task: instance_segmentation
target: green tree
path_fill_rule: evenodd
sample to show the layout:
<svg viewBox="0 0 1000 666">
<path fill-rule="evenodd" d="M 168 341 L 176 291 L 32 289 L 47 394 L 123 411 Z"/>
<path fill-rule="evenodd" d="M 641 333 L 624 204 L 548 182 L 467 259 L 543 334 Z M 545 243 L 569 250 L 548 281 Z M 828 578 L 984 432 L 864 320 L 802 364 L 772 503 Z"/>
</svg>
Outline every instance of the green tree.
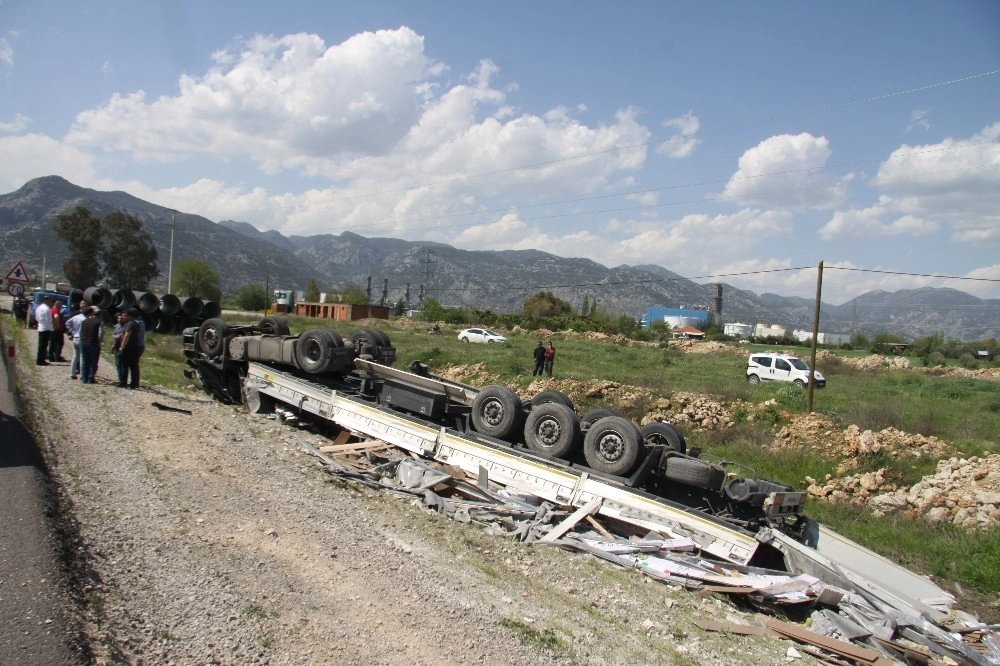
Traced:
<svg viewBox="0 0 1000 666">
<path fill-rule="evenodd" d="M 221 291 L 219 287 L 219 275 L 206 260 L 196 258 L 192 258 L 177 262 L 174 269 L 174 290 L 177 295 L 201 298 L 207 300 L 217 301 L 221 299 Z"/>
<path fill-rule="evenodd" d="M 368 305 L 370 302 L 366 291 L 362 288 L 355 285 L 347 287 L 341 294 L 341 302 L 343 303 L 355 305 Z"/>
<path fill-rule="evenodd" d="M 549 291 L 537 293 L 528 298 L 523 305 L 523 313 L 528 316 L 539 318 L 571 314 L 572 310 L 571 305 L 567 302 L 556 297 Z"/>
<path fill-rule="evenodd" d="M 405 308 L 405 301 L 401 296 L 394 304 L 392 312 L 394 316 L 402 316 Z"/>
<path fill-rule="evenodd" d="M 236 295 L 235 302 L 240 309 L 247 311 L 263 311 L 267 306 L 267 298 L 264 287 L 258 284 L 248 284 L 241 287 Z"/>
<path fill-rule="evenodd" d="M 117 211 L 105 216 L 102 221 L 101 229 L 105 242 L 101 254 L 107 279 L 111 288 L 122 289 L 147 290 L 149 282 L 160 273 L 157 263 L 157 252 L 152 241 L 152 235 L 144 229 L 141 221 L 133 216 Z"/>
<path fill-rule="evenodd" d="M 86 206 L 78 205 L 69 212 L 58 215 L 55 230 L 58 238 L 67 242 L 69 249 L 69 256 L 63 264 L 63 271 L 70 284 L 80 288 L 98 285 L 103 274 L 100 258 L 102 242 L 101 220 L 92 214 Z"/>
<path fill-rule="evenodd" d="M 315 279 L 310 279 L 307 288 L 305 301 L 315 303 L 320 301 L 320 293 L 318 285 Z"/>
</svg>

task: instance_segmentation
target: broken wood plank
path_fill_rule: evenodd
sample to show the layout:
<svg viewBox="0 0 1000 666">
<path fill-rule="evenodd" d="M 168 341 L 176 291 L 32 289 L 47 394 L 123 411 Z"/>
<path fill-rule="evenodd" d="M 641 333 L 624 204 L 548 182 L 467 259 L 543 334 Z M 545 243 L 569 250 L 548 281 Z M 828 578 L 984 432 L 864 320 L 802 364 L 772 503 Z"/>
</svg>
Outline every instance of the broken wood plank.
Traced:
<svg viewBox="0 0 1000 666">
<path fill-rule="evenodd" d="M 772 618 L 763 618 L 765 626 L 785 636 L 807 644 L 810 644 L 838 655 L 864 663 L 873 665 L 890 664 L 893 663 L 876 652 L 845 641 L 821 635 L 804 628 Z"/>
<path fill-rule="evenodd" d="M 748 625 L 733 623 L 723 623 L 710 620 L 695 619 L 692 624 L 706 631 L 729 633 L 737 635 L 746 635 L 761 636 L 775 638 L 781 638 L 780 635 L 764 627 L 753 625 Z"/>
<path fill-rule="evenodd" d="M 340 454 L 379 450 L 390 448 L 392 445 L 381 440 L 372 440 L 365 442 L 327 445 L 319 447 L 320 451 L 326 453 Z"/>
<path fill-rule="evenodd" d="M 603 536 L 607 539 L 613 541 L 617 538 L 607 530 L 603 526 L 600 522 L 591 515 L 587 515 L 585 518 L 589 524 Z"/>
<path fill-rule="evenodd" d="M 586 516 L 593 514 L 602 506 L 603 499 L 596 499 L 579 508 L 543 537 L 539 542 L 554 542 L 575 526 L 581 520 Z"/>
</svg>

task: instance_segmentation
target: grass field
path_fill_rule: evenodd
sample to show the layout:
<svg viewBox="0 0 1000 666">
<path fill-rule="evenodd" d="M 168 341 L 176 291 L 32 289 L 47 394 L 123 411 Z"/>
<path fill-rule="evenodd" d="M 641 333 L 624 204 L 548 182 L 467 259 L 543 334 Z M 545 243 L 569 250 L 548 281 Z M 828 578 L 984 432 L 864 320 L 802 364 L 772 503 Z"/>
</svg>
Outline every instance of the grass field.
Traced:
<svg viewBox="0 0 1000 666">
<path fill-rule="evenodd" d="M 819 365 L 828 380 L 827 387 L 814 393 L 814 410 L 831 418 L 840 428 L 852 424 L 875 431 L 891 427 L 910 433 L 936 436 L 953 446 L 956 455 L 984 455 L 1000 451 L 1000 385 L 992 382 L 929 375 L 915 371 L 860 371 L 835 359 Z M 790 385 L 749 385 L 745 380 L 746 358 L 733 353 L 688 354 L 667 346 L 625 347 L 609 342 L 567 338 L 552 336 L 557 350 L 555 377 L 580 380 L 603 379 L 647 388 L 664 397 L 676 391 L 710 394 L 726 401 L 762 402 L 772 398 L 788 413 L 803 413 L 806 407 L 805 392 Z M 950 526 L 932 525 L 922 520 L 893 517 L 878 518 L 861 509 L 815 501 L 809 505 L 809 514 L 838 532 L 917 571 L 939 577 L 939 582 L 951 591 L 962 589 L 967 599 L 979 598 L 975 606 L 987 622 L 1000 620 L 996 597 L 1000 592 L 1000 529 L 971 533 Z M 457 328 L 445 327 L 440 335 L 429 335 L 424 327 L 397 328 L 392 322 L 361 323 L 386 329 L 397 349 L 399 368 L 419 359 L 434 368 L 449 364 L 480 364 L 500 381 L 525 388 L 532 382 L 532 350 L 540 337 L 528 332 L 509 332 L 507 344 L 467 344 L 457 340 Z M 772 454 L 764 448 L 783 423 L 778 415 L 773 423 L 743 423 L 723 432 L 685 432 L 689 444 L 754 467 L 760 475 L 800 487 L 805 476 L 821 478 L 835 469 L 837 462 L 807 451 Z M 143 381 L 178 389 L 187 385 L 180 336 L 149 335 L 143 363 Z M 900 479 L 912 484 L 935 469 L 936 459 L 887 460 Z M 323 321 L 292 318 L 288 321 L 293 333 L 332 324 Z M 346 337 L 361 326 L 335 323 L 330 326 Z M 594 405 L 578 404 L 578 411 Z"/>
</svg>

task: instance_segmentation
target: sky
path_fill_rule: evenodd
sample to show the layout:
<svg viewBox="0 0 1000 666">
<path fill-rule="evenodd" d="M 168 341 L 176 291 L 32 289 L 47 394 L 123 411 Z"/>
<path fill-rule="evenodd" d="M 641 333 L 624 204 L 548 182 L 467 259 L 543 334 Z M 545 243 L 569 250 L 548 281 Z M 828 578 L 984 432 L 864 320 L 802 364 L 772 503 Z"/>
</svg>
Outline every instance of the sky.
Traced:
<svg viewBox="0 0 1000 666">
<path fill-rule="evenodd" d="M 949 286 L 983 298 L 1000 298 L 1000 3 L 995 0 L 846 0 L 835 2 L 598 2 L 591 0 L 531 2 L 382 1 L 168 1 L 0 0 L 0 193 L 12 192 L 34 178 L 55 175 L 96 190 L 121 190 L 153 203 L 217 221 L 236 220 L 288 235 L 340 234 L 436 241 L 471 250 L 536 249 L 607 265 L 657 265 L 701 283 L 724 282 L 757 292 L 814 298 L 821 261 L 823 301 L 840 305 L 867 291 Z"/>
</svg>

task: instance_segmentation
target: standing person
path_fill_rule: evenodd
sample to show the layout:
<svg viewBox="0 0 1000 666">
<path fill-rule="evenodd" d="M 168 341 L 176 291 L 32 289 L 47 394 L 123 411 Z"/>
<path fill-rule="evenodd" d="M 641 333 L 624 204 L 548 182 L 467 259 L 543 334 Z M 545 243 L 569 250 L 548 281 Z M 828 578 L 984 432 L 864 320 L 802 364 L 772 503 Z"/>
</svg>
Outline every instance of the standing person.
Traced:
<svg viewBox="0 0 1000 666">
<path fill-rule="evenodd" d="M 532 374 L 534 376 L 543 374 L 543 371 L 546 351 L 541 340 L 539 341 L 534 351 L 534 368 Z"/>
<path fill-rule="evenodd" d="M 556 350 L 555 349 L 552 342 L 550 340 L 548 347 L 544 352 L 544 372 L 550 377 L 552 377 L 554 359 Z"/>
<path fill-rule="evenodd" d="M 29 307 L 29 301 L 21 294 L 16 297 L 13 308 L 13 313 L 16 320 L 19 323 L 23 326 L 27 326 L 27 319 Z"/>
<path fill-rule="evenodd" d="M 94 384 L 100 355 L 100 350 L 104 332 L 102 321 L 98 315 L 99 309 L 91 305 L 87 310 L 86 318 L 80 325 L 79 335 L 80 339 L 81 364 L 80 373 L 81 381 L 85 383 Z"/>
<path fill-rule="evenodd" d="M 112 349 L 114 357 L 116 376 L 120 376 L 121 372 L 120 351 L 120 340 L 123 332 L 125 321 L 125 312 L 119 312 L 115 314 L 114 321 L 115 323 L 112 332 L 113 344 Z"/>
<path fill-rule="evenodd" d="M 74 315 L 67 320 L 66 325 L 66 331 L 73 347 L 73 354 L 71 362 L 71 379 L 76 379 L 81 372 L 80 326 L 86 320 L 87 316 L 82 301 Z"/>
<path fill-rule="evenodd" d="M 66 319 L 62 307 L 59 302 L 54 302 L 51 307 L 51 311 L 53 322 L 52 332 L 49 343 L 48 358 L 49 362 L 64 362 L 67 360 L 62 356 L 62 352 L 64 345 L 64 335 L 66 330 L 65 323 Z"/>
<path fill-rule="evenodd" d="M 138 309 L 132 308 L 130 311 L 131 316 L 138 326 L 138 355 L 140 360 L 145 350 L 145 341 L 146 327 L 145 322 Z"/>
<path fill-rule="evenodd" d="M 42 366 L 49 365 L 47 359 L 49 348 L 50 339 L 52 334 L 53 323 L 52 310 L 52 298 L 46 295 L 40 304 L 35 308 L 35 319 L 37 323 L 38 334 L 36 360 L 36 365 Z"/>
<path fill-rule="evenodd" d="M 119 357 L 120 365 L 118 373 L 118 387 L 134 389 L 139 387 L 140 376 L 139 363 L 140 354 L 139 341 L 141 332 L 131 311 L 125 311 L 124 316 L 124 323 L 122 335 L 119 342 Z"/>
</svg>

